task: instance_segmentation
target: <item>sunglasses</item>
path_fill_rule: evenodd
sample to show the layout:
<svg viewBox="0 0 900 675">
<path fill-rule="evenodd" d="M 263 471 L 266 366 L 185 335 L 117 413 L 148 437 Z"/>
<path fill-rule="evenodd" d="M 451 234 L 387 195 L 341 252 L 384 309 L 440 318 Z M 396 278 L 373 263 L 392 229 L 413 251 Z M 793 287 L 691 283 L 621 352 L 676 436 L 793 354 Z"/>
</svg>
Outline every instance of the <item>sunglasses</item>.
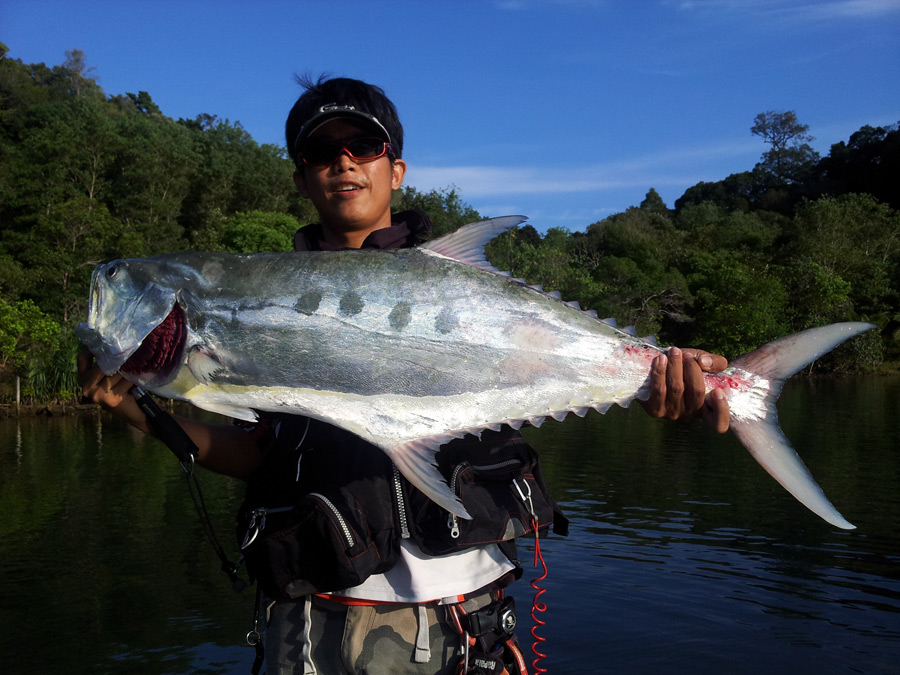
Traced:
<svg viewBox="0 0 900 675">
<path fill-rule="evenodd" d="M 308 141 L 301 153 L 302 161 L 307 165 L 315 167 L 328 165 L 335 161 L 345 151 L 355 162 L 369 162 L 388 154 L 393 160 L 394 154 L 391 144 L 381 139 L 372 137 L 363 137 L 344 142 Z"/>
</svg>

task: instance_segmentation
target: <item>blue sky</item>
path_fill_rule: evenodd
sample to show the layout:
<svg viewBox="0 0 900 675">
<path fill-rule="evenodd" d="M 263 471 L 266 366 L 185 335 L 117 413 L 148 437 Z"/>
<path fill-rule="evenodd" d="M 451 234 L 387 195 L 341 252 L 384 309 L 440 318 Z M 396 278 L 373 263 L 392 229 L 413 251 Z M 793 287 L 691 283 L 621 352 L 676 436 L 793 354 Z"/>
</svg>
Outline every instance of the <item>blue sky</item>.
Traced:
<svg viewBox="0 0 900 675">
<path fill-rule="evenodd" d="M 865 124 L 886 125 L 900 122 L 900 0 L 524 0 L 310 1 L 82 0 L 0 0 L 0 40 L 10 48 L 10 56 L 28 62 L 63 63 L 65 49 L 81 49 L 107 95 L 147 90 L 165 114 L 176 119 L 206 113 L 241 123 L 257 142 L 282 145 L 283 121 L 300 91 L 293 73 L 323 73 L 360 78 L 381 85 L 399 108 L 406 134 L 407 183 L 421 190 L 456 186 L 464 200 L 486 216 L 524 213 L 540 231 L 555 226 L 575 230 L 639 203 L 653 186 L 670 207 L 689 186 L 753 168 L 766 146 L 748 131 L 758 112 L 794 110 L 816 138 L 813 145 L 821 154 Z"/>
</svg>

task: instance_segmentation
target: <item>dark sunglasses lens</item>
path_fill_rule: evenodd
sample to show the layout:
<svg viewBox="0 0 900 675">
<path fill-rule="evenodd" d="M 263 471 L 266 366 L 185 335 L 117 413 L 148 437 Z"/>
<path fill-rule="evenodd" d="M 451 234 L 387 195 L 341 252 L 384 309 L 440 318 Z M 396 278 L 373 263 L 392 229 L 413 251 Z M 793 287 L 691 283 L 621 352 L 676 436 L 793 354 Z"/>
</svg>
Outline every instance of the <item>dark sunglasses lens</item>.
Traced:
<svg viewBox="0 0 900 675">
<path fill-rule="evenodd" d="M 385 150 L 385 142 L 376 138 L 363 138 L 352 141 L 345 146 L 352 157 L 359 159 L 373 159 L 381 156 Z"/>
<path fill-rule="evenodd" d="M 342 149 L 341 145 L 318 143 L 309 143 L 303 150 L 302 157 L 305 163 L 315 166 L 330 163 L 341 153 Z"/>
<path fill-rule="evenodd" d="M 345 149 L 351 157 L 358 160 L 369 159 L 375 159 L 385 154 L 387 145 L 383 140 L 376 138 L 361 138 L 350 141 L 343 145 L 334 143 L 308 143 L 302 152 L 302 159 L 307 165 L 318 166 L 332 163 Z"/>
</svg>

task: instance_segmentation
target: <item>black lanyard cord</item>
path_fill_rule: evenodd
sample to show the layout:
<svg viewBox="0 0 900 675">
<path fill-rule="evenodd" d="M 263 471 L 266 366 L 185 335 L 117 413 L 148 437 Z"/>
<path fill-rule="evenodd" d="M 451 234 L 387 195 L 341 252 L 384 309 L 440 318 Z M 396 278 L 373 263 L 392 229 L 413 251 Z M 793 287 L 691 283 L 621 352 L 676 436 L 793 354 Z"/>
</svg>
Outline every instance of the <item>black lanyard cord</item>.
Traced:
<svg viewBox="0 0 900 675">
<path fill-rule="evenodd" d="M 193 470 L 198 453 L 198 449 L 187 433 L 169 413 L 160 408 L 150 393 L 136 385 L 131 388 L 130 392 L 145 415 L 153 434 L 175 454 L 185 472 L 187 486 L 202 526 L 208 539 L 221 563 L 221 568 L 228 576 L 235 591 L 242 591 L 247 584 L 237 576 L 237 570 L 240 560 L 237 564 L 229 560 L 215 533 L 198 480 Z"/>
</svg>

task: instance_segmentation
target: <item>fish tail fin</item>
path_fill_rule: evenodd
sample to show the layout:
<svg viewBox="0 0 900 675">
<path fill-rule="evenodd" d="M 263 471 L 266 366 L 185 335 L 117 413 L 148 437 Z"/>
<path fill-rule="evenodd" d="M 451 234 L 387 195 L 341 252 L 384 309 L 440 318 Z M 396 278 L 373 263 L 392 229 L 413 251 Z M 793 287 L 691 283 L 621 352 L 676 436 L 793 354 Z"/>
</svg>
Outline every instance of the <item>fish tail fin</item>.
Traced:
<svg viewBox="0 0 900 675">
<path fill-rule="evenodd" d="M 731 365 L 769 380 L 770 386 L 764 397 L 764 416 L 755 419 L 731 420 L 731 428 L 756 461 L 788 491 L 803 504 L 830 524 L 843 529 L 855 529 L 830 502 L 780 428 L 775 404 L 787 379 L 802 368 L 848 339 L 876 326 L 866 323 L 853 322 L 834 324 L 811 329 L 781 338 L 735 360 Z"/>
</svg>

